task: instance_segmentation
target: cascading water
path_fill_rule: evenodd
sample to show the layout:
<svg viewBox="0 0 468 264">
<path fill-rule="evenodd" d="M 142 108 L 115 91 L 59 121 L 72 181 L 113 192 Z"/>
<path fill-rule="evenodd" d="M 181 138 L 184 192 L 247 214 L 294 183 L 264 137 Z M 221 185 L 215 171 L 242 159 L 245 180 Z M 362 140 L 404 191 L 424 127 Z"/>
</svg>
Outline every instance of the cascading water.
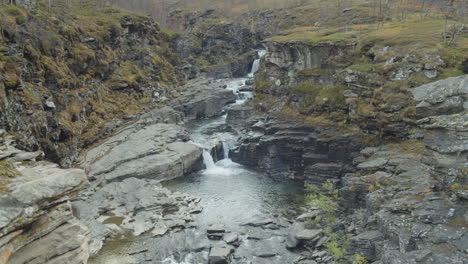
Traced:
<svg viewBox="0 0 468 264">
<path fill-rule="evenodd" d="M 248 75 L 248 77 L 252 78 L 258 70 L 260 65 L 260 61 L 262 57 L 266 54 L 266 50 L 261 49 L 263 50 L 257 50 L 258 58 L 253 62 L 251 71 Z"/>
<path fill-rule="evenodd" d="M 204 164 L 207 170 L 214 168 L 216 166 L 214 162 L 213 158 L 210 153 L 206 150 L 204 150 L 203 153 L 203 158 Z"/>
</svg>

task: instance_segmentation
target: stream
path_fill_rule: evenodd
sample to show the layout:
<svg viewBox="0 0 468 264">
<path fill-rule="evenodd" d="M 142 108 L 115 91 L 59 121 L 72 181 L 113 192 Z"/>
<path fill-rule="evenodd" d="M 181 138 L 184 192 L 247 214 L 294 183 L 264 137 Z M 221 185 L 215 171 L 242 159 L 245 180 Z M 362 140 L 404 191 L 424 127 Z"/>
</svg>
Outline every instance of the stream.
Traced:
<svg viewBox="0 0 468 264">
<path fill-rule="evenodd" d="M 234 257 L 231 263 L 293 263 L 298 255 L 287 250 L 284 245 L 290 223 L 288 219 L 291 215 L 291 210 L 296 210 L 304 204 L 303 186 L 290 182 L 276 182 L 263 173 L 236 163 L 229 159 L 229 150 L 236 142 L 238 135 L 226 125 L 226 114 L 215 118 L 190 122 L 185 125 L 191 134 L 191 142 L 205 149 L 221 141 L 223 145 L 223 157 L 216 162 L 207 150 L 203 154 L 205 169 L 179 179 L 163 182 L 163 186 L 172 191 L 182 193 L 200 198 L 201 212 L 193 215 L 193 221 L 190 226 L 179 231 L 156 237 L 151 234 L 146 234 L 136 237 L 129 235 L 119 239 L 108 241 L 98 255 L 90 260 L 90 264 L 141 263 L 190 264 L 208 263 L 209 251 L 210 247 L 230 247 L 226 241 L 207 238 L 207 230 L 214 227 L 225 230 L 224 240 L 227 236 L 238 237 Z M 258 68 L 259 59 L 252 66 L 252 73 L 246 78 L 230 79 L 226 87 L 239 96 L 235 104 L 242 104 L 252 97 L 252 93 L 242 89 Z M 259 56 L 264 54 L 261 50 Z"/>
</svg>

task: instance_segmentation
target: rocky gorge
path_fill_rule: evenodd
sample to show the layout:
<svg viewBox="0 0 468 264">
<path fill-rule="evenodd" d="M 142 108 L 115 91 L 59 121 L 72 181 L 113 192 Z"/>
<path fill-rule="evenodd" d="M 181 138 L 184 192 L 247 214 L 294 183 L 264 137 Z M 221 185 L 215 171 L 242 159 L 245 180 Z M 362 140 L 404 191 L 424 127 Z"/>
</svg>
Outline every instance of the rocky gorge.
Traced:
<svg viewBox="0 0 468 264">
<path fill-rule="evenodd" d="M 286 34 L 261 41 L 260 37 L 274 33 L 254 32 L 235 22 L 224 21 L 211 10 L 203 12 L 173 12 L 170 17 L 183 33 L 176 36 L 162 30 L 148 18 L 119 13 L 111 35 L 87 40 L 68 39 L 66 44 L 57 42 L 56 46 L 84 45 L 97 53 L 82 64 L 54 62 L 67 67 L 75 80 L 93 79 L 96 89 L 78 93 L 79 103 L 71 99 L 72 92 L 57 84 L 51 92 L 38 88 L 37 80 L 49 88 L 54 83 L 49 74 L 35 76 L 23 74 L 43 65 L 31 59 L 30 48 L 15 45 L 23 32 L 6 28 L 7 62 L 0 61 L 3 128 L 0 132 L 0 263 L 267 263 L 354 263 L 396 264 L 401 263 L 466 263 L 468 256 L 467 209 L 468 141 L 468 75 L 445 78 L 451 62 L 442 54 L 427 49 L 411 53 L 396 45 L 387 47 L 378 41 L 360 43 L 353 38 L 339 39 L 290 40 Z M 97 57 L 113 57 L 109 70 L 97 78 Z M 123 112 L 100 112 L 99 121 L 94 114 L 99 104 L 110 104 L 124 108 Z M 21 96 L 31 92 L 41 100 L 32 104 Z M 10 71 L 7 66 L 20 59 L 21 70 Z M 105 46 L 123 49 L 111 55 Z M 130 61 L 141 62 L 131 69 L 125 66 Z M 25 34 L 28 41 L 44 41 Z M 85 103 L 96 95 L 100 99 L 94 103 Z M 26 14 L 27 19 L 35 20 L 34 14 Z M 32 31 L 21 22 L 18 27 Z M 104 9 L 105 15 L 118 12 Z M 145 62 L 149 51 L 152 62 Z M 25 55 L 12 58 L 17 52 Z"/>
</svg>

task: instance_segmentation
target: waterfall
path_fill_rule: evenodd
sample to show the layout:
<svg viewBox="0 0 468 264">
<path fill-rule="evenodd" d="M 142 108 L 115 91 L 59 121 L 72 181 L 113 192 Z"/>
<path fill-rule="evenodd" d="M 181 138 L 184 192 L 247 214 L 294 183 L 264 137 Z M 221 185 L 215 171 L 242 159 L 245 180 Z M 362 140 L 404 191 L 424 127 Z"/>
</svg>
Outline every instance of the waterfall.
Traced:
<svg viewBox="0 0 468 264">
<path fill-rule="evenodd" d="M 266 50 L 258 50 L 257 53 L 259 58 L 254 60 L 251 71 L 248 75 L 248 77 L 254 77 L 254 74 L 258 71 L 260 63 L 260 59 L 266 54 Z"/>
<path fill-rule="evenodd" d="M 227 142 L 223 141 L 223 148 L 224 154 L 224 158 L 227 159 L 229 158 L 229 150 L 230 148 Z"/>
<path fill-rule="evenodd" d="M 216 167 L 215 163 L 211 155 L 207 150 L 203 150 L 203 158 L 204 164 L 206 167 L 206 169 L 210 169 Z"/>
</svg>

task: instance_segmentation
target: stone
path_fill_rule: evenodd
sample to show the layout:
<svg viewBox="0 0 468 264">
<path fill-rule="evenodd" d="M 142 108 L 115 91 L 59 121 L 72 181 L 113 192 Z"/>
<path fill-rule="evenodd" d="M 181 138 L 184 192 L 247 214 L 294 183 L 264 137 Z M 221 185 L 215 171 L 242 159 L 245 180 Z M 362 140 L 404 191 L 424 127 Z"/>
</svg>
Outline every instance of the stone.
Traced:
<svg viewBox="0 0 468 264">
<path fill-rule="evenodd" d="M 151 232 L 153 236 L 162 236 L 166 234 L 169 230 L 168 228 L 162 227 L 158 227 L 154 228 L 152 232 Z"/>
<path fill-rule="evenodd" d="M 40 151 L 35 151 L 37 152 L 22 152 L 14 154 L 15 155 L 7 160 L 18 162 L 16 161 L 34 161 L 39 160 L 44 158 L 44 152 Z"/>
<path fill-rule="evenodd" d="M 322 232 L 322 229 L 305 229 L 295 234 L 295 237 L 299 240 L 313 240 L 317 239 Z"/>
<path fill-rule="evenodd" d="M 207 233 L 224 233 L 225 231 L 225 229 L 221 227 L 215 226 L 214 227 L 210 227 L 207 229 Z"/>
<path fill-rule="evenodd" d="M 377 159 L 372 159 L 362 163 L 358 164 L 357 168 L 365 170 L 377 170 L 382 168 L 387 164 L 388 160 L 386 159 L 379 158 Z"/>
<path fill-rule="evenodd" d="M 46 100 L 45 105 L 48 109 L 55 109 L 56 107 L 55 103 L 52 101 L 47 101 Z"/>
<path fill-rule="evenodd" d="M 233 250 L 232 248 L 218 247 L 214 247 L 210 249 L 210 252 L 208 258 L 208 263 L 211 264 L 226 264 L 230 263 L 232 255 Z"/>
<path fill-rule="evenodd" d="M 307 213 L 302 214 L 296 218 L 296 222 L 297 221 L 301 222 L 314 220 L 316 217 L 322 214 L 320 210 L 314 210 L 314 211 Z"/>
<path fill-rule="evenodd" d="M 215 240 L 219 240 L 223 239 L 224 234 L 223 232 L 221 233 L 208 233 L 207 235 L 208 239 Z"/>
<path fill-rule="evenodd" d="M 68 192 L 87 182 L 87 177 L 83 170 L 79 169 L 61 169 L 55 164 L 48 162 L 41 162 L 32 167 L 22 167 L 17 169 L 22 175 L 22 177 L 17 177 L 13 183 L 11 183 L 9 187 L 11 191 L 10 196 L 24 204 L 29 205 L 45 202 L 52 199 L 56 199 Z"/>
<path fill-rule="evenodd" d="M 460 96 L 468 93 L 468 75 L 453 77 L 438 81 L 422 85 L 414 89 L 413 92 L 414 99 L 419 102 L 423 101 L 427 102 L 431 104 L 436 104 L 441 103 L 451 97 L 456 96 Z"/>
<path fill-rule="evenodd" d="M 277 254 L 273 252 L 262 252 L 264 253 L 260 253 L 256 255 L 257 257 L 264 258 L 268 258 L 275 257 Z"/>
<path fill-rule="evenodd" d="M 234 244 L 238 243 L 239 239 L 238 235 L 234 233 L 229 233 L 225 235 L 223 239 L 227 244 Z"/>
<path fill-rule="evenodd" d="M 349 241 L 350 241 L 350 247 L 349 245 L 350 250 L 349 250 L 351 254 L 359 253 L 363 255 L 368 261 L 373 261 L 377 260 L 376 258 L 375 243 L 384 239 L 383 234 L 379 231 L 368 231 L 360 234 L 356 236 L 351 237 Z"/>
<path fill-rule="evenodd" d="M 291 249 L 295 248 L 300 244 L 300 240 L 298 239 L 297 239 L 296 235 L 302 231 L 305 230 L 305 224 L 302 222 L 295 222 L 289 229 L 289 230 L 288 234 L 286 238 L 285 245 L 287 249 Z"/>
</svg>

